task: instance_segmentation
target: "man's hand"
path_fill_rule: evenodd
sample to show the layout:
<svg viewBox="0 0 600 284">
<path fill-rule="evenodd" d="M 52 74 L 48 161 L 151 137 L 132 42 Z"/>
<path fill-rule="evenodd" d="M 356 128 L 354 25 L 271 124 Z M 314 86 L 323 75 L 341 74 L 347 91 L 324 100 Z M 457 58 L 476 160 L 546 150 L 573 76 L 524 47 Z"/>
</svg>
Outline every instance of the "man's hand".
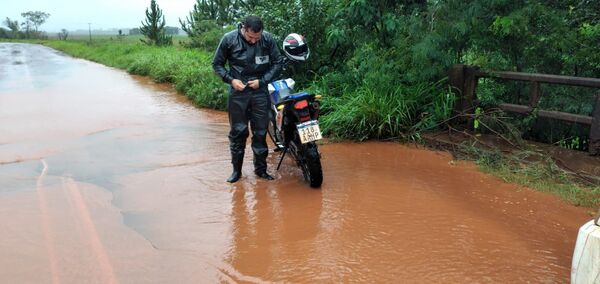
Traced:
<svg viewBox="0 0 600 284">
<path fill-rule="evenodd" d="M 260 83 L 258 79 L 254 80 L 248 81 L 248 86 L 252 88 L 253 89 L 258 89 L 260 87 Z"/>
<path fill-rule="evenodd" d="M 242 81 L 237 79 L 233 79 L 231 82 L 232 87 L 237 91 L 243 91 L 245 89 L 246 85 L 242 83 Z"/>
</svg>

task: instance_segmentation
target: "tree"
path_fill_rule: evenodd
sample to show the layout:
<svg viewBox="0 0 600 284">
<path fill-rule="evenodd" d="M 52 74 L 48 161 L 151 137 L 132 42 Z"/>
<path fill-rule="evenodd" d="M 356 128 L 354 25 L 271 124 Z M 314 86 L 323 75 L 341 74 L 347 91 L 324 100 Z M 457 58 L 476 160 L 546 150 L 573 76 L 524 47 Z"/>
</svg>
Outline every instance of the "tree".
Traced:
<svg viewBox="0 0 600 284">
<path fill-rule="evenodd" d="M 9 38 L 10 34 L 9 31 L 5 29 L 0 27 L 0 38 Z"/>
<path fill-rule="evenodd" d="M 121 29 L 119 29 L 118 32 L 117 36 L 118 40 L 122 40 L 125 35 Z"/>
<path fill-rule="evenodd" d="M 59 40 L 66 40 L 68 36 L 68 31 L 66 29 L 62 29 L 60 33 L 58 33 L 58 36 Z"/>
<path fill-rule="evenodd" d="M 384 47 L 390 47 L 394 36 L 400 28 L 400 17 L 415 13 L 412 11 L 421 12 L 427 10 L 427 3 L 432 1 L 420 0 L 372 0 L 368 1 L 362 0 L 343 0 L 339 4 L 337 16 L 337 20 L 345 22 L 350 26 L 346 27 L 355 32 L 364 33 L 360 36 L 368 35 L 372 35 L 376 36 L 376 40 Z"/>
<path fill-rule="evenodd" d="M 29 11 L 27 12 L 21 13 L 21 16 L 25 18 L 25 22 L 22 24 L 28 37 L 32 35 L 37 37 L 39 34 L 38 28 L 50 17 L 51 14 L 40 11 Z"/>
<path fill-rule="evenodd" d="M 196 0 L 194 7 L 185 21 L 179 20 L 183 30 L 190 34 L 197 34 L 195 29 L 200 22 L 207 20 L 211 20 L 221 27 L 229 24 L 233 24 L 236 19 L 241 16 L 241 7 L 246 5 L 243 0 Z"/>
<path fill-rule="evenodd" d="M 241 7 L 245 5 L 249 1 L 237 0 L 196 0 L 193 9 L 186 18 L 185 20 L 179 19 L 182 30 L 186 32 L 191 40 L 186 46 L 190 47 L 213 48 L 218 42 L 223 33 L 223 27 L 232 24 L 241 16 L 242 12 Z"/>
<path fill-rule="evenodd" d="M 8 16 L 4 22 L 4 23 L 10 30 L 10 36 L 11 38 L 15 38 L 19 37 L 20 31 L 20 26 L 17 20 L 12 21 Z"/>
<path fill-rule="evenodd" d="M 172 37 L 165 34 L 165 20 L 162 11 L 156 3 L 155 0 L 151 0 L 150 11 L 146 8 L 146 18 L 145 22 L 142 22 L 142 27 L 140 27 L 140 31 L 148 40 L 141 39 L 141 41 L 149 45 L 155 45 L 159 46 L 166 45 L 172 45 Z"/>
<path fill-rule="evenodd" d="M 257 15 L 263 20 L 266 30 L 273 34 L 277 38 L 280 43 L 289 33 L 297 33 L 305 36 L 311 51 L 310 60 L 304 64 L 289 67 L 287 73 L 297 78 L 307 73 L 306 70 L 319 70 L 322 66 L 332 65 L 331 57 L 335 50 L 335 44 L 329 44 L 326 39 L 327 33 L 327 29 L 334 24 L 333 18 L 339 1 L 335 0 L 299 0 L 295 1 L 279 0 L 246 0 L 242 9 L 242 14 L 247 15 Z"/>
<path fill-rule="evenodd" d="M 214 48 L 218 41 L 222 35 L 222 26 L 226 24 L 230 24 L 234 22 L 232 13 L 233 9 L 222 9 L 222 7 L 233 7 L 232 1 L 228 0 L 223 1 L 205 0 L 196 0 L 193 9 L 186 18 L 185 21 L 180 18 L 179 20 L 182 30 L 186 32 L 190 40 L 190 41 L 184 45 L 191 48 Z"/>
</svg>

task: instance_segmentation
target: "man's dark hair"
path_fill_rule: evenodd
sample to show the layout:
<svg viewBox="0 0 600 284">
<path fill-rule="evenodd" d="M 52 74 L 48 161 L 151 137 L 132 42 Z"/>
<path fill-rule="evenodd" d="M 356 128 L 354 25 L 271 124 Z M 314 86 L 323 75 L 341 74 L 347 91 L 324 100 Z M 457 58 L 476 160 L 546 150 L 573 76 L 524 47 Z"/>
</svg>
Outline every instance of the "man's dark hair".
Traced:
<svg viewBox="0 0 600 284">
<path fill-rule="evenodd" d="M 255 33 L 260 32 L 263 30 L 263 23 L 261 19 L 259 17 L 255 16 L 250 16 L 246 17 L 243 24 L 245 28 L 250 30 Z"/>
</svg>

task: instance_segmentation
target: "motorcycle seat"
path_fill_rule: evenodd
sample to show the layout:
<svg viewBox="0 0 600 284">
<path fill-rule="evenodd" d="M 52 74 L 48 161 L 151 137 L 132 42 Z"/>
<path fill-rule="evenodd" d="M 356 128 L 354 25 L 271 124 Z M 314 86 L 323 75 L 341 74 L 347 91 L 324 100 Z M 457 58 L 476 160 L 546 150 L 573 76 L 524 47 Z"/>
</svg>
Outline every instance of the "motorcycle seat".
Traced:
<svg viewBox="0 0 600 284">
<path fill-rule="evenodd" d="M 291 101 L 295 101 L 303 99 L 303 98 L 311 96 L 312 95 L 306 92 L 301 92 L 297 93 L 291 94 L 287 96 L 282 100 L 276 104 L 274 105 L 278 106 L 283 105 L 288 102 Z"/>
<path fill-rule="evenodd" d="M 301 92 L 297 93 L 291 94 L 286 97 L 285 97 L 284 101 L 297 100 L 310 96 L 310 94 L 306 92 Z"/>
</svg>

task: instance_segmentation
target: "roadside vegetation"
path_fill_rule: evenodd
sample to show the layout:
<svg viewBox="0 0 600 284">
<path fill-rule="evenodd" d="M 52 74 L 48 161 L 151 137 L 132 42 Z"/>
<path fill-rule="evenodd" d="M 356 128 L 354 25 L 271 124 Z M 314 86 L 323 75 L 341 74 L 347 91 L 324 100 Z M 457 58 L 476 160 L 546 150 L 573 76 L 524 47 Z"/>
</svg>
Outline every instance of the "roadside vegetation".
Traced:
<svg viewBox="0 0 600 284">
<path fill-rule="evenodd" d="M 4 38 L 15 39 L 21 39 L 44 38 L 46 37 L 46 34 L 39 30 L 40 26 L 50 17 L 50 14 L 42 11 L 29 11 L 21 13 L 24 21 L 13 20 L 8 17 L 6 17 L 3 23 L 8 29 L 0 27 L 0 39 Z"/>
<path fill-rule="evenodd" d="M 146 9 L 145 13 L 146 17 L 140 28 L 140 33 L 146 37 L 141 41 L 148 45 L 155 45 L 159 46 L 168 45 L 172 45 L 172 36 L 168 35 L 165 28 L 166 24 L 164 16 L 162 11 L 156 3 L 155 0 L 151 0 L 151 3 L 149 9 L 151 10 Z"/>
<path fill-rule="evenodd" d="M 464 142 L 459 149 L 453 153 L 461 159 L 470 160 L 476 163 L 482 171 L 497 177 L 508 183 L 513 183 L 537 190 L 554 194 L 574 205 L 590 208 L 596 208 L 600 203 L 600 188 L 597 184 L 597 181 L 593 182 L 580 176 L 576 173 L 565 170 L 558 166 L 554 160 L 550 157 L 527 149 L 519 149 L 508 153 L 497 150 L 491 151 L 476 147 Z"/>
<path fill-rule="evenodd" d="M 455 0 L 427 1 L 301 0 L 292 2 L 277 0 L 237 0 L 215 1 L 197 0 L 186 19 L 179 19 L 181 27 L 190 37 L 170 39 L 173 45 L 158 44 L 159 37 L 153 40 L 145 32 L 143 40 L 154 44 L 144 45 L 138 36 L 121 35 L 108 38 L 94 38 L 91 42 L 84 37 L 42 42 L 66 53 L 153 78 L 156 82 L 169 82 L 200 106 L 224 110 L 227 102 L 227 88 L 213 73 L 211 63 L 213 51 L 224 33 L 236 28 L 236 23 L 249 13 L 263 17 L 268 30 L 280 39 L 292 32 L 299 32 L 308 39 L 312 54 L 308 63 L 287 68 L 286 75 L 297 80 L 297 86 L 323 95 L 322 130 L 330 139 L 419 141 L 425 132 L 446 129 L 454 114 L 455 93 L 447 85 L 446 73 L 453 64 L 476 65 L 488 70 L 528 72 L 600 78 L 600 2 L 592 0 L 536 1 L 492 0 L 461 1 Z M 468 157 L 501 178 L 539 189 L 557 193 L 575 204 L 589 206 L 600 205 L 600 189 L 596 186 L 580 182 L 559 170 L 551 161 L 542 159 L 536 163 L 520 164 L 521 154 L 511 157 L 479 152 L 474 147 Z M 538 120 L 534 115 L 526 117 L 512 117 L 505 114 L 492 114 L 474 118 L 477 125 L 470 126 L 482 133 L 492 133 L 510 139 L 527 138 L 579 150 L 587 150 L 589 130 L 576 126 Z M 559 110 L 585 115 L 591 114 L 595 90 L 560 87 L 544 87 L 540 106 L 548 110 Z M 500 103 L 522 103 L 528 96 L 528 85 L 483 79 L 478 87 L 478 113 L 486 114 Z M 146 22 L 162 26 L 160 9 L 150 7 Z M 13 29 L 0 32 L 10 35 Z"/>
</svg>

